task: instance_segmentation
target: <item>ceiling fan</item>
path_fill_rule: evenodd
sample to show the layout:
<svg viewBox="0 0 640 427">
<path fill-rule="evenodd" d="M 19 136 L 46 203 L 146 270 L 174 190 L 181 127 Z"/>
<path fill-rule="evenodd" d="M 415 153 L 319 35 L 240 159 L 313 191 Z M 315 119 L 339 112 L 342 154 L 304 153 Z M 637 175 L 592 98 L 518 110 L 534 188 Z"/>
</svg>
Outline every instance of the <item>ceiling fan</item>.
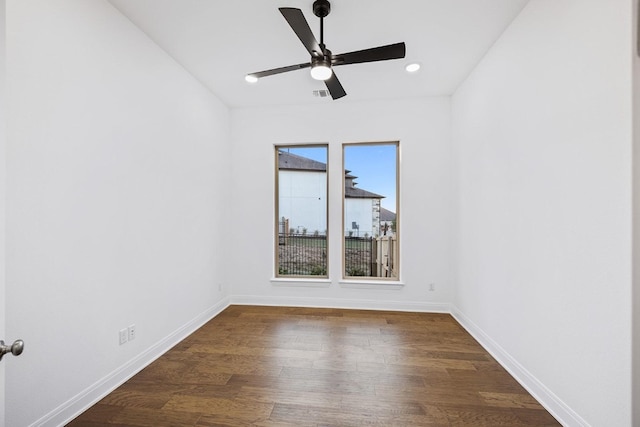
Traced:
<svg viewBox="0 0 640 427">
<path fill-rule="evenodd" d="M 332 68 L 336 66 L 379 61 L 404 58 L 406 49 L 404 42 L 335 55 L 324 45 L 324 18 L 330 14 L 330 2 L 326 0 L 316 0 L 313 4 L 313 13 L 320 18 L 320 44 L 316 39 L 307 22 L 301 10 L 296 8 L 278 8 L 311 56 L 310 62 L 251 73 L 246 76 L 247 81 L 256 81 L 260 78 L 286 72 L 307 68 L 311 67 L 311 76 L 315 79 L 324 81 L 329 92 L 334 100 L 347 95 Z"/>
</svg>

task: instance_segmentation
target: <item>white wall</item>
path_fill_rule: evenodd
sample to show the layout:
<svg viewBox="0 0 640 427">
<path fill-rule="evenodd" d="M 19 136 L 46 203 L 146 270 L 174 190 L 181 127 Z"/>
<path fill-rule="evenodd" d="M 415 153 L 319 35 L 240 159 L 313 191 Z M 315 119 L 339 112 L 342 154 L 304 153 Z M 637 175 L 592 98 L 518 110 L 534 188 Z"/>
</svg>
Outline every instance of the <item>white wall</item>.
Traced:
<svg viewBox="0 0 640 427">
<path fill-rule="evenodd" d="M 567 425 L 631 426 L 630 324 L 631 268 L 631 121 L 630 0 L 532 0 L 453 96 L 453 127 L 458 171 L 457 316 L 492 349 Z"/>
<path fill-rule="evenodd" d="M 633 195 L 634 199 L 633 214 L 633 306 L 632 340 L 633 346 L 632 352 L 633 358 L 633 383 L 632 402 L 636 402 L 633 406 L 633 425 L 640 425 L 640 376 L 640 43 L 639 16 L 640 10 L 638 0 L 633 0 L 633 21 L 631 38 L 632 42 L 633 70 L 634 97 L 633 110 L 634 132 L 633 167 Z"/>
<path fill-rule="evenodd" d="M 235 294 L 234 301 L 259 303 L 324 305 L 379 308 L 448 309 L 452 297 L 451 280 L 452 201 L 451 190 L 450 102 L 447 97 L 438 99 L 355 103 L 344 101 L 328 101 L 318 105 L 284 107 L 234 109 L 231 113 L 234 158 L 242 158 L 243 162 L 234 162 L 232 180 L 234 197 L 231 204 L 233 223 L 230 227 L 234 236 L 230 241 L 229 279 Z M 396 141 L 400 141 L 401 159 L 400 174 L 401 198 L 400 207 L 401 279 L 406 285 L 400 289 L 358 289 L 339 285 L 341 274 L 342 171 L 341 144 L 346 142 Z M 274 178 L 274 162 L 264 160 L 273 158 L 273 145 L 290 143 L 329 143 L 329 283 L 323 286 L 297 287 L 270 283 L 274 273 L 274 213 L 254 218 L 255 206 L 273 210 Z M 436 283 L 436 292 L 428 292 L 428 283 Z M 255 223 L 253 230 L 246 229 L 242 224 Z"/>
<path fill-rule="evenodd" d="M 224 278 L 224 250 L 220 248 L 228 204 L 229 117 L 227 108 L 104 0 L 9 0 L 7 7 L 9 104 L 7 176 L 7 334 L 24 338 L 26 351 L 7 373 L 7 425 L 22 426 L 33 424 L 58 425 L 92 399 L 172 344 L 172 340 L 212 314 L 224 296 L 217 288 Z M 118 346 L 118 329 L 137 324 L 137 340 Z"/>
<path fill-rule="evenodd" d="M 5 197 L 6 185 L 5 187 L 6 173 L 5 153 L 6 147 L 6 104 L 6 39 L 5 0 L 0 0 L 0 339 L 4 340 L 8 342 L 11 338 L 5 336 L 5 266 Z M 5 427 L 5 368 L 6 364 L 0 362 L 0 427 Z"/>
</svg>

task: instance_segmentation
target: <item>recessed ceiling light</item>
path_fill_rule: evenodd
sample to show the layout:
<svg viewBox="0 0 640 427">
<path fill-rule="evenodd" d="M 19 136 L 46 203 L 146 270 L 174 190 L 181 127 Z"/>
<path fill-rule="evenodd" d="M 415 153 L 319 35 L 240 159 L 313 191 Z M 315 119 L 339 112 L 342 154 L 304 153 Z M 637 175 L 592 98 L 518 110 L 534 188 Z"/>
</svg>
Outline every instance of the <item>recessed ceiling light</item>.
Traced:
<svg viewBox="0 0 640 427">
<path fill-rule="evenodd" d="M 245 80 L 250 83 L 256 83 L 258 80 L 258 78 L 253 75 L 248 74 L 248 75 L 245 76 Z"/>
<path fill-rule="evenodd" d="M 409 64 L 405 67 L 406 71 L 410 73 L 414 73 L 418 71 L 420 69 L 421 65 L 418 63 L 413 63 Z"/>
</svg>

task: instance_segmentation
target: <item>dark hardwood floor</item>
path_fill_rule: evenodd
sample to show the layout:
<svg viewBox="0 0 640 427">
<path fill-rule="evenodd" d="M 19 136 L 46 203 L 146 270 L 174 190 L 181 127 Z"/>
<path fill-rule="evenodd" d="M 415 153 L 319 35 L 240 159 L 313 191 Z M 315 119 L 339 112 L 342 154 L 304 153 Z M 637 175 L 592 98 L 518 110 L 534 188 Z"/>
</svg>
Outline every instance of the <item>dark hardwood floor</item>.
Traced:
<svg viewBox="0 0 640 427">
<path fill-rule="evenodd" d="M 558 426 L 558 422 L 528 394 L 450 315 L 329 309 L 231 306 L 222 313 L 73 421 L 68 426 L 173 426 L 178 427 L 255 426 Z"/>
</svg>

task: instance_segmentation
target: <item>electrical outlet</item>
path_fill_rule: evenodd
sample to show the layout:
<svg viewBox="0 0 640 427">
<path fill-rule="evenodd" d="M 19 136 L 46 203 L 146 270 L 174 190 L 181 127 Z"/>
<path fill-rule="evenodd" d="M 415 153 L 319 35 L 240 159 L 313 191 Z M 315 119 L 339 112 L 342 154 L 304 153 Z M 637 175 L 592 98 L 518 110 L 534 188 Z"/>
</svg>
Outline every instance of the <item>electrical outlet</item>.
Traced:
<svg viewBox="0 0 640 427">
<path fill-rule="evenodd" d="M 218 286 L 218 291 L 221 292 L 222 292 L 223 288 L 223 287 L 222 283 L 219 283 Z"/>
<path fill-rule="evenodd" d="M 435 291 L 435 285 L 436 284 L 433 283 L 429 284 L 429 291 Z"/>
<path fill-rule="evenodd" d="M 125 344 L 128 340 L 128 331 L 125 327 L 125 329 L 121 329 L 119 332 L 119 344 L 121 345 Z"/>
<path fill-rule="evenodd" d="M 135 339 L 136 335 L 136 326 L 134 323 L 127 328 L 128 334 L 128 340 L 131 341 Z"/>
</svg>

